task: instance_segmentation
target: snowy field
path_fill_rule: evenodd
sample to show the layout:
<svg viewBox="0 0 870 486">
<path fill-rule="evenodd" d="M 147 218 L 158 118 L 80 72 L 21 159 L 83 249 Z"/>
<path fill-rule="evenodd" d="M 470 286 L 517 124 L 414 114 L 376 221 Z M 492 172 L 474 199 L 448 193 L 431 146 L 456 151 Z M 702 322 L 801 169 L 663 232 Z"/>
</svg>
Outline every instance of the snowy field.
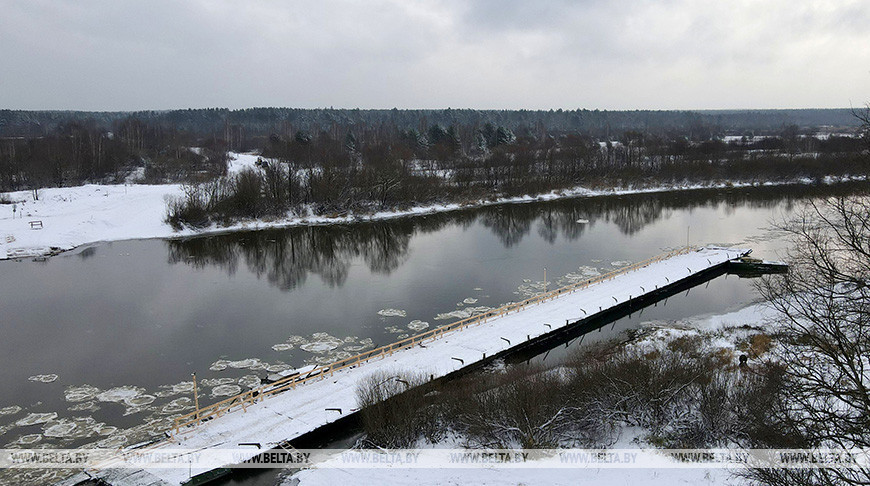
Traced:
<svg viewBox="0 0 870 486">
<path fill-rule="evenodd" d="M 34 201 L 32 191 L 21 191 L 3 194 L 15 204 L 0 204 L 0 260 L 51 255 L 80 246 L 99 242 L 135 239 L 181 237 L 202 234 L 319 224 L 338 224 L 456 210 L 469 206 L 450 204 L 416 207 L 401 211 L 333 217 L 306 215 L 293 215 L 268 221 L 246 221 L 227 226 L 214 226 L 194 231 L 189 229 L 176 232 L 165 221 L 168 200 L 181 196 L 182 188 L 179 184 L 156 185 L 134 184 L 90 185 L 59 188 L 47 188 L 39 190 L 39 199 Z M 527 196 L 475 202 L 472 206 L 552 200 L 570 197 L 669 191 L 717 187 L 743 187 L 751 184 L 720 184 L 707 186 L 693 185 L 660 187 L 639 189 L 593 190 L 581 187 L 534 196 Z M 229 168 L 230 174 L 255 165 L 258 155 L 233 153 Z"/>
</svg>

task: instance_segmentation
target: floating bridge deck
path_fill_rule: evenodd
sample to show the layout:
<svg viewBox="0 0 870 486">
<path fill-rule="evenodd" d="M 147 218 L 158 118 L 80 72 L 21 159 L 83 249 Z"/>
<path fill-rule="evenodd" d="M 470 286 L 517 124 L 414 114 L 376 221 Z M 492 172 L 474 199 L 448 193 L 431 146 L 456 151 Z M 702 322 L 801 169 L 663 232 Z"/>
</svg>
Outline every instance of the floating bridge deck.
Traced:
<svg viewBox="0 0 870 486">
<path fill-rule="evenodd" d="M 541 341 L 588 319 L 720 270 L 731 260 L 747 255 L 751 250 L 709 247 L 705 248 L 685 248 L 479 315 L 458 321 L 314 370 L 302 375 L 290 376 L 209 406 L 179 418 L 165 440 L 147 446 L 149 451 L 175 451 L 179 454 L 227 449 L 243 450 L 248 457 L 236 457 L 240 463 L 343 418 L 357 411 L 356 386 L 374 373 L 396 374 L 405 371 L 424 373 L 432 379 L 439 379 L 481 364 L 535 341 Z M 115 486 L 148 485 L 179 485 L 207 477 L 211 471 L 205 467 L 174 469 L 142 469 L 142 464 L 128 464 L 119 452 L 117 459 L 63 481 L 59 485 L 70 486 L 95 477 Z M 188 462 L 179 456 L 179 463 Z"/>
</svg>

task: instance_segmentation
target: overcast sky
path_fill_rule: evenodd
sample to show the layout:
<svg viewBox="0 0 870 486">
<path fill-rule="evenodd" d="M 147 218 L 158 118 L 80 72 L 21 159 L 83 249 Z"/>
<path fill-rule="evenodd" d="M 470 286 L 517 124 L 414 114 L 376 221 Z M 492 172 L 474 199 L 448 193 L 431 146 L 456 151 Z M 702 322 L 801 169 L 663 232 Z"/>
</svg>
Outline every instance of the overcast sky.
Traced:
<svg viewBox="0 0 870 486">
<path fill-rule="evenodd" d="M 0 108 L 110 110 L 264 106 L 369 108 L 686 109 L 838 107 L 860 106 L 870 99 L 870 0 L 576 0 L 520 0 L 200 1 L 124 0 L 86 1 L 0 0 Z"/>
</svg>

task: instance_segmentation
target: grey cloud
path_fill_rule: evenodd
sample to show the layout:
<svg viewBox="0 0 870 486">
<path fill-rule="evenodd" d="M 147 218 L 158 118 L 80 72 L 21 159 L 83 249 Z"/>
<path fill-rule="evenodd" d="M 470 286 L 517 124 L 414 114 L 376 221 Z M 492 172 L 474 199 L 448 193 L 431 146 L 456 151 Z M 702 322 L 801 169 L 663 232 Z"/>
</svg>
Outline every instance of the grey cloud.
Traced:
<svg viewBox="0 0 870 486">
<path fill-rule="evenodd" d="M 245 2 L 193 0 L 184 2 L 115 0 L 55 1 L 0 0 L 0 60 L 0 108 L 153 109 L 194 106 L 244 107 L 257 105 L 377 107 L 574 108 L 677 108 L 843 106 L 870 98 L 869 52 L 861 47 L 869 44 L 870 5 L 863 1 L 820 2 L 783 0 L 716 2 L 697 0 L 536 0 L 402 0 L 281 2 L 258 0 Z M 813 76 L 816 67 L 835 70 L 838 76 Z"/>
</svg>

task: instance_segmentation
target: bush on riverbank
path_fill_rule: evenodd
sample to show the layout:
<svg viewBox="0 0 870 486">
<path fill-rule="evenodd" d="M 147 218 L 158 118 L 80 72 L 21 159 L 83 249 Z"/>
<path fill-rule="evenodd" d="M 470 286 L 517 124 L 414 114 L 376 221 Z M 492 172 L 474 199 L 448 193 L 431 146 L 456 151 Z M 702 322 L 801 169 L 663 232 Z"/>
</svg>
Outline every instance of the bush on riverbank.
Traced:
<svg viewBox="0 0 870 486">
<path fill-rule="evenodd" d="M 658 446 L 672 448 L 696 448 L 751 444 L 794 445 L 793 441 L 767 419 L 768 410 L 781 404 L 784 398 L 781 367 L 772 363 L 757 364 L 750 368 L 737 366 L 735 356 L 707 348 L 700 339 L 678 338 L 662 349 L 615 345 L 602 346 L 573 356 L 557 367 L 547 369 L 536 366 L 512 366 L 504 373 L 477 374 L 453 381 L 424 395 L 420 392 L 404 400 L 402 394 L 377 404 L 377 417 L 396 419 L 399 424 L 414 423 L 414 428 L 388 425 L 389 421 L 363 420 L 369 441 L 377 446 L 409 445 L 420 439 L 438 440 L 438 435 L 454 434 L 462 437 L 472 447 L 503 448 L 608 447 L 616 441 L 623 426 L 641 427 L 650 433 L 646 440 Z M 373 407 L 369 400 L 360 402 L 365 417 Z"/>
</svg>

